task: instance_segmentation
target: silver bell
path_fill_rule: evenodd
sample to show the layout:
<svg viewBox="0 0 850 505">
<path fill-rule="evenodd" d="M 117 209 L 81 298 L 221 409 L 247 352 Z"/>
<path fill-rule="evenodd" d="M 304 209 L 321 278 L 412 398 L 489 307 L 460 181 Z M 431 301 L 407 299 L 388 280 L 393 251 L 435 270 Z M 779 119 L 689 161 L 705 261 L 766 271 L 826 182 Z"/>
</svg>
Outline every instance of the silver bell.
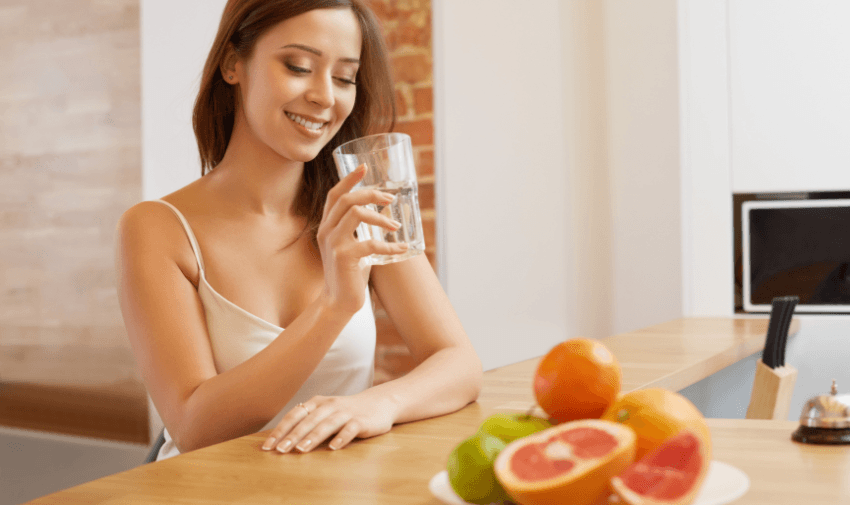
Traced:
<svg viewBox="0 0 850 505">
<path fill-rule="evenodd" d="M 817 396 L 811 399 L 805 404 L 800 417 L 800 426 L 792 435 L 792 439 L 797 442 L 817 444 L 850 444 L 850 395 L 838 395 L 836 382 L 833 378 L 830 394 Z"/>
</svg>

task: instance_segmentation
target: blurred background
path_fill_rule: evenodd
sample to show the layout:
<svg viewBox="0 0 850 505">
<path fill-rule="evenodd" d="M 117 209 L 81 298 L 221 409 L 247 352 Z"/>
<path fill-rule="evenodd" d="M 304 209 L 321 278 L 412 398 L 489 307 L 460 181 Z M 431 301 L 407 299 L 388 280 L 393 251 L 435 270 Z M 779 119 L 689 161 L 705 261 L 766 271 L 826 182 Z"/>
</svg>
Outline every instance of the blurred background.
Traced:
<svg viewBox="0 0 850 505">
<path fill-rule="evenodd" d="M 487 369 L 542 354 L 558 342 L 578 335 L 599 338 L 685 316 L 730 316 L 734 314 L 733 196 L 850 190 L 850 66 L 849 6 L 841 0 L 825 0 L 814 5 L 803 0 L 529 0 L 372 0 L 391 50 L 400 120 L 397 129 L 413 136 L 429 258 Z M 191 124 L 191 111 L 201 69 L 226 0 L 0 0 L 0 58 L 7 66 L 0 84 L 0 505 L 14 504 L 139 465 L 162 424 L 150 406 L 130 351 L 117 302 L 112 241 L 117 218 L 138 201 L 158 198 L 194 180 L 200 173 Z M 806 316 L 800 333 L 789 341 L 787 361 L 801 370 L 790 415 L 795 419 L 804 399 L 827 390 L 830 378 L 847 376 L 849 316 Z M 709 417 L 744 417 L 755 356 L 688 388 L 685 392 Z M 376 382 L 406 374 L 413 361 L 385 314 L 379 309 Z"/>
</svg>

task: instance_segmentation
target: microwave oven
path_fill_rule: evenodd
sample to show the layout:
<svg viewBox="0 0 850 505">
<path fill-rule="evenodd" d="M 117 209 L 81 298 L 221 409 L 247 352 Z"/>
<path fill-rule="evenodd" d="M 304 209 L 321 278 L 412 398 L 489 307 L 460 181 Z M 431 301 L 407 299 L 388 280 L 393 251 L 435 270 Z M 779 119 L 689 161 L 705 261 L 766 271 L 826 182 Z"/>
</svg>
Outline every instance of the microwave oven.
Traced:
<svg viewBox="0 0 850 505">
<path fill-rule="evenodd" d="M 773 297 L 795 295 L 801 298 L 795 312 L 822 313 L 850 313 L 850 199 L 808 199 L 804 200 L 778 200 L 744 201 L 741 208 L 741 226 L 743 281 L 743 307 L 745 312 L 770 312 Z"/>
</svg>

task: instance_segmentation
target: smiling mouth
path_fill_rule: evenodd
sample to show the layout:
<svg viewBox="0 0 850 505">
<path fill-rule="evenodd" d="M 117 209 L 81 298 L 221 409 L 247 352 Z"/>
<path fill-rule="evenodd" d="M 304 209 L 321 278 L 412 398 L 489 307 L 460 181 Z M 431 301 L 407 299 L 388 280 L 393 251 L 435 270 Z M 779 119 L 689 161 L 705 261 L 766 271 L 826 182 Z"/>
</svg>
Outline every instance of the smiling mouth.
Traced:
<svg viewBox="0 0 850 505">
<path fill-rule="evenodd" d="M 313 131 L 317 132 L 323 128 L 327 123 L 311 122 L 300 116 L 289 112 L 285 112 L 286 116 L 294 122 L 307 129 Z"/>
</svg>

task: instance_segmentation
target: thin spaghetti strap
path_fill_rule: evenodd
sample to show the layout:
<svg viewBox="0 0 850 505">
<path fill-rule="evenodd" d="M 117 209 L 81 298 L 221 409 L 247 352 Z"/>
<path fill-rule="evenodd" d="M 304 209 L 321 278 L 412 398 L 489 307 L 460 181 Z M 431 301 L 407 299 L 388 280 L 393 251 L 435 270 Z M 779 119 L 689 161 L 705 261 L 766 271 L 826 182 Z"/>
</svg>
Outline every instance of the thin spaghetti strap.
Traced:
<svg viewBox="0 0 850 505">
<path fill-rule="evenodd" d="M 198 242 L 188 222 L 179 210 L 171 204 L 163 200 L 152 200 L 164 204 L 170 208 L 180 220 L 189 239 L 192 249 L 197 261 L 202 274 L 203 274 L 204 268 L 203 262 Z"/>
</svg>

